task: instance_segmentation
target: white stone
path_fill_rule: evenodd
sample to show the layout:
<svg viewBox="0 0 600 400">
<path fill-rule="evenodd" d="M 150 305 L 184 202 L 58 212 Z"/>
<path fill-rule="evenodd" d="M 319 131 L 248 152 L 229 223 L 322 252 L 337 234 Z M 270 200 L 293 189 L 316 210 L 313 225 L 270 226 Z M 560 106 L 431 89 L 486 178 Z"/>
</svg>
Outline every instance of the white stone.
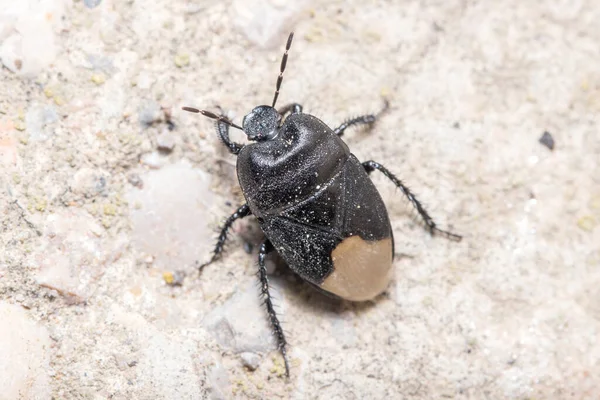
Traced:
<svg viewBox="0 0 600 400">
<path fill-rule="evenodd" d="M 48 215 L 41 246 L 34 252 L 34 259 L 38 269 L 36 276 L 38 284 L 53 289 L 75 301 L 84 301 L 91 293 L 91 287 L 102 273 L 107 264 L 120 256 L 124 242 L 107 247 L 100 236 L 104 230 L 91 215 L 80 209 L 69 209 Z"/>
<path fill-rule="evenodd" d="M 141 163 L 153 169 L 158 169 L 164 166 L 168 162 L 168 158 L 157 151 L 152 152 L 143 154 L 140 159 Z"/>
<path fill-rule="evenodd" d="M 133 225 L 133 244 L 141 253 L 154 256 L 154 264 L 159 268 L 172 268 L 185 269 L 193 266 L 196 261 L 204 259 L 214 244 L 211 239 L 215 235 L 210 223 L 222 219 L 222 211 L 216 206 L 221 201 L 210 189 L 210 175 L 193 167 L 186 161 L 168 165 L 159 170 L 150 171 L 140 176 L 144 188 L 130 187 L 126 197 L 132 207 L 131 214 Z"/>
<path fill-rule="evenodd" d="M 30 77 L 35 77 L 56 58 L 58 51 L 55 35 L 55 30 L 60 29 L 65 7 L 65 0 L 23 0 L 19 1 L 7 0 L 0 0 L 0 59 L 5 67 L 21 76 Z"/>
<path fill-rule="evenodd" d="M 260 363 L 261 359 L 261 358 L 258 354 L 251 352 L 244 352 L 240 354 L 240 358 L 242 362 L 242 364 L 250 370 L 253 371 L 257 369 Z"/>
<path fill-rule="evenodd" d="M 21 307 L 4 302 L 0 302 L 0 372 L 0 399 L 50 399 L 51 391 L 49 383 L 49 357 L 48 353 L 51 343 L 47 330 L 29 318 L 28 312 Z"/>
<path fill-rule="evenodd" d="M 286 38 L 291 26 L 301 17 L 303 12 L 309 8 L 313 0 L 280 1 L 272 0 L 235 0 L 232 6 L 233 12 L 235 16 L 232 20 L 237 27 L 244 33 L 249 40 L 264 48 L 269 48 L 281 43 Z"/>
</svg>

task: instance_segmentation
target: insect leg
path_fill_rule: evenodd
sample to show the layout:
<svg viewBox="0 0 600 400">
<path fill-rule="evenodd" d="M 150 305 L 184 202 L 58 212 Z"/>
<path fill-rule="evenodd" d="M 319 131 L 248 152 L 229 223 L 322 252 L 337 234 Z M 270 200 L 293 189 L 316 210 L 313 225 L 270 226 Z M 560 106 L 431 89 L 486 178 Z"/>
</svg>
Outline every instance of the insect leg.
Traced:
<svg viewBox="0 0 600 400">
<path fill-rule="evenodd" d="M 375 123 L 377 118 L 389 108 L 389 103 L 387 99 L 384 99 L 385 103 L 383 108 L 380 112 L 376 114 L 372 114 L 364 115 L 348 119 L 333 131 L 339 136 L 342 136 L 347 128 L 354 126 L 367 125 L 371 125 Z"/>
<path fill-rule="evenodd" d="M 277 341 L 279 351 L 280 351 L 283 357 L 286 371 L 286 376 L 289 377 L 289 364 L 287 354 L 287 342 L 279 321 L 277 317 L 269 291 L 269 286 L 265 261 L 266 255 L 273 250 L 272 244 L 267 240 L 260 246 L 258 258 L 258 274 L 261 285 L 261 294 L 264 298 L 264 303 L 266 306 L 268 315 L 273 331 L 275 337 Z"/>
<path fill-rule="evenodd" d="M 286 113 L 297 114 L 302 113 L 303 108 L 301 104 L 296 103 L 292 103 L 285 106 L 284 106 L 279 109 L 278 112 L 282 117 L 284 117 Z"/>
<path fill-rule="evenodd" d="M 368 174 L 375 170 L 379 171 L 396 185 L 408 199 L 422 218 L 430 233 L 432 234 L 437 233 L 449 239 L 456 241 L 460 241 L 462 238 L 461 236 L 438 228 L 436 224 L 413 193 L 396 177 L 388 170 L 380 164 L 372 160 L 361 163 Z"/>
<path fill-rule="evenodd" d="M 239 219 L 246 217 L 250 214 L 250 210 L 247 204 L 244 204 L 237 209 L 233 214 L 228 217 L 223 226 L 218 238 L 217 243 L 213 251 L 212 257 L 209 261 L 202 264 L 198 266 L 199 271 L 206 266 L 218 259 L 222 252 L 228 235 L 228 231 L 234 222 Z"/>
<path fill-rule="evenodd" d="M 217 121 L 215 125 L 218 135 L 222 142 L 228 147 L 230 152 L 235 155 L 239 153 L 243 146 L 244 145 L 234 142 L 232 142 L 229 137 L 229 125 L 223 122 Z M 224 113 L 220 106 L 217 106 L 219 113 L 221 117 L 227 118 Z"/>
</svg>

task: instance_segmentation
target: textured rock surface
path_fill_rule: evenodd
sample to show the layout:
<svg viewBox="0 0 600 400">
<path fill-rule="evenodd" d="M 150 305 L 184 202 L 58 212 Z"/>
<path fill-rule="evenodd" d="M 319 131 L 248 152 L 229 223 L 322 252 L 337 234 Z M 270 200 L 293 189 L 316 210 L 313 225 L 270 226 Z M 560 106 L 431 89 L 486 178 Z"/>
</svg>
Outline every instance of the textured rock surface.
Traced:
<svg viewBox="0 0 600 400">
<path fill-rule="evenodd" d="M 30 398 L 50 398 L 51 394 L 50 377 L 52 373 L 49 368 L 51 348 L 51 341 L 48 335 L 47 329 L 32 320 L 25 309 L 18 305 L 13 305 L 6 302 L 0 302 L 0 321 L 2 321 L 2 328 L 0 328 L 0 367 L 3 372 L 0 376 L 0 386 L 2 390 L 0 398 L 5 399 Z"/>
<path fill-rule="evenodd" d="M 115 1 L 0 1 L 0 185 L 0 388 L 9 378 L 23 398 L 56 399 L 289 398 L 349 398 L 596 399 L 600 389 L 600 135 L 600 53 L 600 5 L 596 0 L 523 2 L 332 1 Z M 279 103 L 297 102 L 332 126 L 353 115 L 379 110 L 384 94 L 392 106 L 371 131 L 349 131 L 344 138 L 360 160 L 374 159 L 389 167 L 415 191 L 439 223 L 465 235 L 459 244 L 431 237 L 414 222 L 411 207 L 383 176 L 373 174 L 393 221 L 396 244 L 395 278 L 386 294 L 370 304 L 345 304 L 326 299 L 269 260 L 276 302 L 291 343 L 292 378 L 285 381 L 281 359 L 274 349 L 256 287 L 256 235 L 251 223 L 235 224 L 225 258 L 196 273 L 195 262 L 208 258 L 219 224 L 243 201 L 236 183 L 235 161 L 214 135 L 213 121 L 181 111 L 181 106 L 222 107 L 238 123 L 253 106 L 271 101 L 287 30 L 296 31 Z M 556 140 L 553 152 L 537 141 L 545 130 Z M 0 400 L 20 398 L 12 392 L 0 392 Z M 231 137 L 242 143 L 244 135 L 233 129 Z"/>
</svg>

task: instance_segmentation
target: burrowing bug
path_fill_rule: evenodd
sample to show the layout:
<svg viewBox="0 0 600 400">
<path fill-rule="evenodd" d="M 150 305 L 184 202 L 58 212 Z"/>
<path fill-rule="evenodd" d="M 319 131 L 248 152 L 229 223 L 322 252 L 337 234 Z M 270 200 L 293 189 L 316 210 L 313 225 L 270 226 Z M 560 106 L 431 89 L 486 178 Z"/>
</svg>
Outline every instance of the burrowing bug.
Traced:
<svg viewBox="0 0 600 400">
<path fill-rule="evenodd" d="M 235 221 L 251 214 L 256 217 L 266 239 L 259 248 L 258 273 L 270 322 L 285 362 L 286 373 L 289 377 L 289 365 L 286 353 L 287 343 L 270 296 L 264 257 L 274 249 L 297 275 L 320 290 L 346 300 L 362 301 L 374 298 L 386 289 L 391 279 L 394 250 L 393 234 L 386 208 L 380 195 L 368 175 L 377 169 L 396 185 L 413 205 L 432 234 L 437 233 L 454 240 L 460 240 L 461 236 L 439 229 L 417 198 L 402 182 L 380 164 L 374 161 L 359 162 L 341 138 L 348 127 L 373 124 L 378 116 L 371 114 L 349 119 L 333 130 L 316 117 L 302 112 L 302 105 L 295 103 L 275 109 L 293 37 L 293 31 L 289 36 L 281 64 L 272 105 L 257 106 L 243 118 L 242 126 L 237 125 L 225 116 L 185 106 L 186 111 L 200 113 L 217 121 L 217 133 L 222 141 L 237 158 L 237 175 L 246 201 L 225 222 L 210 260 L 199 267 L 202 268 L 216 260 L 222 252 L 228 231 Z M 244 145 L 232 142 L 229 137 L 229 126 L 242 130 L 253 143 Z"/>
</svg>

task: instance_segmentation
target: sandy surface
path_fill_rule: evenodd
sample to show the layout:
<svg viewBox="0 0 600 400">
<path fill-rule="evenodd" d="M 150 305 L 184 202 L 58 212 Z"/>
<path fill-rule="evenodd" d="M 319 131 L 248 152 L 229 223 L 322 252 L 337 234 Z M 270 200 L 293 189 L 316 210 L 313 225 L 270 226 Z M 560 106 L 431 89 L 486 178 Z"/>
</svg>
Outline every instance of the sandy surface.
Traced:
<svg viewBox="0 0 600 400">
<path fill-rule="evenodd" d="M 0 399 L 169 399 L 224 398 L 421 399 L 444 398 L 501 399 L 596 399 L 600 391 L 600 85 L 600 4 L 596 1 L 294 1 L 128 1 L 1 1 L 0 9 L 0 169 Z M 281 318 L 291 343 L 292 377 L 287 382 L 258 298 L 255 274 L 256 248 L 248 255 L 251 224 L 237 224 L 225 257 L 196 276 L 194 262 L 206 260 L 220 222 L 242 201 L 235 177 L 235 160 L 216 139 L 211 120 L 180 111 L 180 106 L 224 107 L 237 122 L 255 105 L 270 102 L 287 31 L 296 30 L 279 104 L 295 101 L 332 126 L 350 116 L 378 110 L 387 95 L 392 107 L 371 131 L 349 131 L 345 140 L 361 160 L 373 159 L 387 166 L 414 190 L 440 224 L 465 235 L 461 244 L 431 237 L 419 226 L 408 202 L 381 176 L 374 177 L 392 217 L 397 251 L 394 280 L 385 294 L 370 304 L 339 303 L 322 297 L 281 267 L 271 275 Z M 548 130 L 557 142 L 552 152 L 537 141 Z"/>
</svg>

